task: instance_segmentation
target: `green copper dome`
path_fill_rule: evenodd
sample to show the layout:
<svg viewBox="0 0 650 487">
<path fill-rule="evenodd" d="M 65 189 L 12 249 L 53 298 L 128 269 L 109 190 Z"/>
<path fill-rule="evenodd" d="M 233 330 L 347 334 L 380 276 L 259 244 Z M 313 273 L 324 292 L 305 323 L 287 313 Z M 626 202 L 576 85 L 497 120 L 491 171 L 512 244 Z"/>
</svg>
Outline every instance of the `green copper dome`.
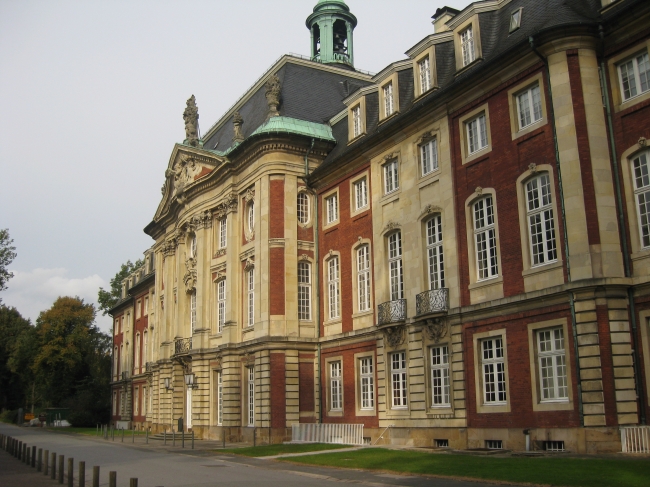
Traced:
<svg viewBox="0 0 650 487">
<path fill-rule="evenodd" d="M 345 65 L 353 68 L 353 31 L 357 24 L 357 20 L 343 0 L 319 0 L 313 9 L 313 13 L 306 19 L 306 25 L 311 33 L 311 60 L 323 63 Z"/>
</svg>

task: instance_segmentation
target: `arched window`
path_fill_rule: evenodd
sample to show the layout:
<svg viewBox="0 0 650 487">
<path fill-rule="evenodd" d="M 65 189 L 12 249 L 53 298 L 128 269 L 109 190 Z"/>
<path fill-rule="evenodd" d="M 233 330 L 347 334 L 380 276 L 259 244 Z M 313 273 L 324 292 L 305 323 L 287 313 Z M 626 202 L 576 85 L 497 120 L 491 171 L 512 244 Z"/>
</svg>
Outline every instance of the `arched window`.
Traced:
<svg viewBox="0 0 650 487">
<path fill-rule="evenodd" d="M 226 295 L 226 283 L 225 279 L 221 279 L 217 284 L 217 329 L 218 333 L 223 332 L 223 328 L 225 321 Z"/>
<path fill-rule="evenodd" d="M 193 334 L 195 330 L 197 317 L 197 313 L 196 309 L 197 305 L 197 300 L 196 291 L 193 291 L 190 296 L 190 315 L 191 333 Z"/>
<path fill-rule="evenodd" d="M 247 219 L 248 231 L 252 233 L 253 231 L 254 233 L 254 223 L 255 225 L 254 216 L 254 202 L 252 201 L 248 204 L 247 209 Z"/>
<path fill-rule="evenodd" d="M 299 320 L 305 320 L 307 321 L 311 320 L 311 289 L 312 285 L 311 276 L 311 264 L 308 262 L 299 262 L 298 267 L 298 314 Z"/>
<path fill-rule="evenodd" d="M 300 192 L 297 197 L 297 218 L 299 223 L 303 224 L 307 224 L 309 222 L 310 214 L 309 197 L 305 192 Z"/>
<path fill-rule="evenodd" d="M 492 278 L 498 276 L 497 239 L 495 224 L 494 207 L 492 197 L 493 196 L 489 195 L 473 203 L 474 240 L 477 266 L 477 277 L 478 281 Z"/>
<path fill-rule="evenodd" d="M 357 273 L 358 312 L 361 312 L 370 310 L 370 295 L 371 291 L 370 284 L 370 259 L 369 246 L 366 244 L 356 249 Z"/>
<path fill-rule="evenodd" d="M 140 334 L 138 333 L 136 334 L 135 353 L 135 361 L 134 368 L 136 369 L 140 367 Z M 137 369 L 134 373 L 138 373 Z"/>
<path fill-rule="evenodd" d="M 641 247 L 646 248 L 650 247 L 650 174 L 649 167 L 650 151 L 645 151 L 633 159 L 633 175 L 634 185 L 635 205 L 637 209 L 639 222 L 639 232 L 641 240 Z"/>
<path fill-rule="evenodd" d="M 329 319 L 335 319 L 340 317 L 340 275 L 339 258 L 338 256 L 334 256 L 327 261 L 328 300 Z"/>
<path fill-rule="evenodd" d="M 441 215 L 437 214 L 426 222 L 427 261 L 428 268 L 429 288 L 431 290 L 439 289 L 445 287 L 444 263 L 443 250 L 443 239 Z"/>
<path fill-rule="evenodd" d="M 145 330 L 143 333 L 143 363 L 147 364 L 148 360 L 148 332 Z"/>
<path fill-rule="evenodd" d="M 118 376 L 120 371 L 119 368 L 119 355 L 118 348 L 116 345 L 114 348 L 114 376 Z"/>
<path fill-rule="evenodd" d="M 255 293 L 254 272 L 254 268 L 250 268 L 246 273 L 247 297 L 247 326 L 254 326 L 254 307 Z"/>
<path fill-rule="evenodd" d="M 529 237 L 531 252 L 531 265 L 535 266 L 557 261 L 557 250 L 554 223 L 551 186 L 548 173 L 543 173 L 529 180 L 526 184 L 526 203 Z"/>
<path fill-rule="evenodd" d="M 391 301 L 403 299 L 403 288 L 402 253 L 401 232 L 398 231 L 392 234 L 388 237 L 388 255 Z"/>
</svg>

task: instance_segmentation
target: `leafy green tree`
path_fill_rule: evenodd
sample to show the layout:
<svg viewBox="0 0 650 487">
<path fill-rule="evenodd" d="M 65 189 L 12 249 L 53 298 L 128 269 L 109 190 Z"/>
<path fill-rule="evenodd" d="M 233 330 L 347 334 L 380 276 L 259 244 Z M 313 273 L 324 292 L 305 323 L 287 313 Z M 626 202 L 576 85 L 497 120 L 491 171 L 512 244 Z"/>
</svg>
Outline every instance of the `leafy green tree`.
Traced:
<svg viewBox="0 0 650 487">
<path fill-rule="evenodd" d="M 9 361 L 15 349 L 23 334 L 28 333 L 32 333 L 34 329 L 29 320 L 23 318 L 16 309 L 0 305 L 0 409 L 15 409 L 25 405 L 24 401 L 26 390 L 26 384 L 19 375 L 13 373 L 9 365 Z"/>
<path fill-rule="evenodd" d="M 13 273 L 7 270 L 7 266 L 10 265 L 17 255 L 15 251 L 15 247 L 11 245 L 14 239 L 10 239 L 8 229 L 0 229 L 0 291 L 7 289 L 6 282 L 13 277 Z"/>
<path fill-rule="evenodd" d="M 143 265 L 142 259 L 138 259 L 134 264 L 129 260 L 121 266 L 121 268 L 111 280 L 110 283 L 110 290 L 105 290 L 100 287 L 98 294 L 98 299 L 99 309 L 105 315 L 119 302 L 121 295 L 121 291 L 122 281 L 137 268 Z"/>
</svg>

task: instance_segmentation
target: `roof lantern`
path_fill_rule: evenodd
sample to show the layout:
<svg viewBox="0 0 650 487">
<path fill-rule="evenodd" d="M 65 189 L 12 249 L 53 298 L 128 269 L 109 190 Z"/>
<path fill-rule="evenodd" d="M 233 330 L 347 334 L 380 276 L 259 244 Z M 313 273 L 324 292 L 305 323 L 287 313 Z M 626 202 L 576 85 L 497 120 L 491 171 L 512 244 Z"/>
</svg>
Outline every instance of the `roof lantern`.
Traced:
<svg viewBox="0 0 650 487">
<path fill-rule="evenodd" d="M 306 24 L 311 33 L 311 60 L 329 64 L 339 64 L 354 68 L 353 45 L 353 31 L 357 24 L 357 20 L 343 0 L 319 0 L 312 13 L 306 20 Z"/>
</svg>

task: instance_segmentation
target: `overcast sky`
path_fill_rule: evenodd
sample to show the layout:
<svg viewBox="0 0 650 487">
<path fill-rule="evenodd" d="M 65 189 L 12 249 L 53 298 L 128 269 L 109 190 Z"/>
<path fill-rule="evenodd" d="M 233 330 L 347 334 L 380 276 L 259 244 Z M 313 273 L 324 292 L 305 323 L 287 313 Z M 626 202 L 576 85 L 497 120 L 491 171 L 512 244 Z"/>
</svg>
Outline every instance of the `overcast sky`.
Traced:
<svg viewBox="0 0 650 487">
<path fill-rule="evenodd" d="M 317 0 L 177 0 L 0 0 L 0 228 L 8 228 L 19 255 L 9 268 L 16 274 L 0 297 L 33 321 L 60 295 L 76 295 L 95 303 L 98 287 L 106 287 L 123 262 L 138 259 L 154 242 L 141 230 L 150 222 L 160 201 L 164 175 L 174 143 L 184 140 L 183 110 L 190 95 L 196 95 L 202 131 L 206 131 L 281 55 L 290 52 L 309 55 L 310 36 L 304 22 Z M 355 67 L 377 73 L 388 64 L 405 57 L 404 52 L 434 30 L 430 18 L 439 6 L 465 7 L 470 1 L 447 0 L 347 0 L 359 23 L 354 33 Z M 98 316 L 101 328 L 108 331 L 110 318 Z"/>
</svg>

